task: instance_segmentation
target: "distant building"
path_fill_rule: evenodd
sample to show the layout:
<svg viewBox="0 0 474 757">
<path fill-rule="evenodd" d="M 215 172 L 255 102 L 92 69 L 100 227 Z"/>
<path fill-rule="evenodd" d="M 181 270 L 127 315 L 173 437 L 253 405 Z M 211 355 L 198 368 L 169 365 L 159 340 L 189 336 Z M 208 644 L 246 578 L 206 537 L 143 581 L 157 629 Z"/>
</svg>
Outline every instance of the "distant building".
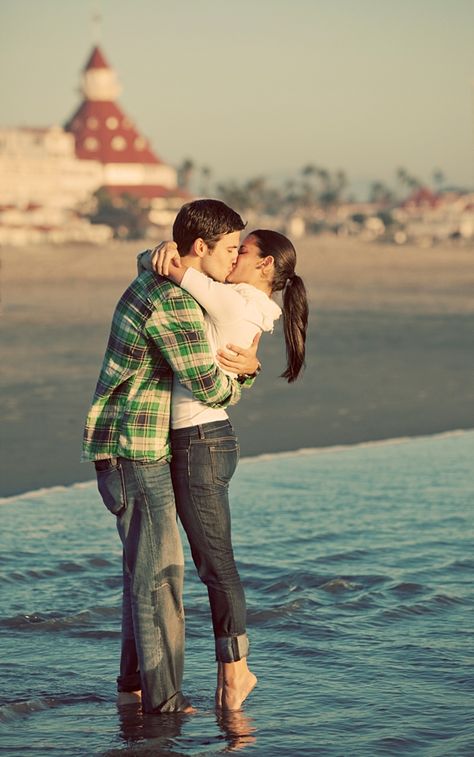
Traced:
<svg viewBox="0 0 474 757">
<path fill-rule="evenodd" d="M 102 182 L 102 166 L 96 161 L 83 162 L 76 159 L 74 137 L 59 127 L 39 128 L 0 129 L 0 243 L 6 244 L 21 245 L 44 241 L 58 242 L 81 241 L 100 243 L 110 238 L 113 234 L 108 227 L 91 224 L 74 210 L 77 206 L 86 201 Z"/>
<path fill-rule="evenodd" d="M 442 203 L 442 198 L 440 194 L 432 191 L 428 188 L 422 186 L 413 191 L 400 205 L 401 208 L 409 212 L 419 212 L 425 210 L 430 210 L 438 208 Z"/>
<path fill-rule="evenodd" d="M 11 205 L 23 207 L 33 203 L 55 208 L 72 208 L 84 200 L 101 185 L 103 178 L 102 166 L 96 161 L 81 162 L 77 160 L 75 153 L 75 141 L 73 135 L 67 133 L 61 127 L 0 129 L 0 206 Z"/>
<path fill-rule="evenodd" d="M 170 197 L 178 195 L 176 170 L 159 159 L 146 139 L 116 101 L 121 89 L 115 71 L 109 66 L 100 48 L 95 46 L 83 71 L 81 87 L 83 99 L 77 110 L 67 122 L 64 129 L 75 136 L 76 157 L 85 163 L 99 162 L 103 168 L 102 185 L 111 195 L 130 194 L 141 198 Z"/>
<path fill-rule="evenodd" d="M 23 244 L 38 241 L 64 242 L 69 240 L 101 242 L 112 236 L 109 227 L 90 224 L 79 212 L 98 189 L 103 188 L 113 197 L 126 194 L 142 199 L 150 208 L 149 223 L 168 228 L 187 195 L 177 187 L 177 171 L 158 158 L 148 141 L 116 102 L 120 89 L 116 74 L 98 47 L 94 47 L 82 74 L 82 102 L 63 128 L 56 126 L 41 128 L 0 128 L 0 243 Z"/>
<path fill-rule="evenodd" d="M 435 193 L 425 187 L 421 187 L 411 195 L 397 208 L 393 209 L 393 216 L 403 226 L 407 240 L 415 241 L 427 246 L 439 241 L 450 239 L 458 239 L 471 240 L 474 236 L 474 194 L 456 191 Z"/>
</svg>

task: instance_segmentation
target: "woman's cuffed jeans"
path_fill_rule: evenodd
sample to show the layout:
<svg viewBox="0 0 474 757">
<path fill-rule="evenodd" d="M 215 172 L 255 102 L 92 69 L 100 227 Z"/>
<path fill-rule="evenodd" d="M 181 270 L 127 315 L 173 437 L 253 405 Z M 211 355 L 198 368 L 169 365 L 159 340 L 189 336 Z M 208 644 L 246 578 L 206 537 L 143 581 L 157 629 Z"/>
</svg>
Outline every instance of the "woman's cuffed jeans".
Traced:
<svg viewBox="0 0 474 757">
<path fill-rule="evenodd" d="M 245 596 L 234 558 L 231 540 L 231 521 L 228 492 L 230 480 L 238 463 L 239 449 L 237 438 L 229 421 L 219 421 L 171 431 L 172 449 L 171 469 L 177 512 L 188 537 L 194 562 L 201 580 L 206 584 L 209 597 L 215 641 L 216 659 L 222 662 L 234 662 L 248 655 L 249 645 L 246 629 L 246 611 Z"/>
<path fill-rule="evenodd" d="M 105 505 L 115 515 L 118 532 L 123 546 L 123 579 L 122 642 L 120 672 L 117 682 L 119 691 L 142 690 L 142 704 L 145 712 L 173 712 L 182 710 L 189 704 L 181 692 L 184 661 L 184 614 L 182 600 L 184 561 L 177 520 L 169 463 L 165 461 L 143 462 L 122 458 L 96 462 L 98 486 Z"/>
</svg>

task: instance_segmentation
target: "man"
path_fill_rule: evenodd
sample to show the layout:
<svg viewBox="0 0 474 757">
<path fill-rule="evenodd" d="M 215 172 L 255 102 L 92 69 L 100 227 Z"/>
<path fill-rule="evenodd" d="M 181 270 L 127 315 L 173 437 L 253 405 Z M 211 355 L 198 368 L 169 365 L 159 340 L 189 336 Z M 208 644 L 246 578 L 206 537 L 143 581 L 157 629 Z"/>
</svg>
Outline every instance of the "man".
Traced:
<svg viewBox="0 0 474 757">
<path fill-rule="evenodd" d="M 200 401 L 212 407 L 225 407 L 239 401 L 241 388 L 257 372 L 256 343 L 249 349 L 238 349 L 239 377 L 231 379 L 217 367 L 205 335 L 202 310 L 192 297 L 167 279 L 146 271 L 138 276 L 123 294 L 116 307 L 105 357 L 84 432 L 83 459 L 95 462 L 99 489 L 105 505 L 116 517 L 118 530 L 123 546 L 122 648 L 118 692 L 141 692 L 144 712 L 185 712 L 191 709 L 181 690 L 184 656 L 184 616 L 182 604 L 184 561 L 178 530 L 169 465 L 170 455 L 169 430 L 171 391 L 173 375 Z M 179 229 L 181 241 L 192 249 L 198 269 L 210 276 L 223 280 L 236 262 L 240 232 L 245 226 L 240 216 L 223 203 L 215 200 L 200 200 L 185 205 L 178 214 L 173 229 Z"/>
</svg>

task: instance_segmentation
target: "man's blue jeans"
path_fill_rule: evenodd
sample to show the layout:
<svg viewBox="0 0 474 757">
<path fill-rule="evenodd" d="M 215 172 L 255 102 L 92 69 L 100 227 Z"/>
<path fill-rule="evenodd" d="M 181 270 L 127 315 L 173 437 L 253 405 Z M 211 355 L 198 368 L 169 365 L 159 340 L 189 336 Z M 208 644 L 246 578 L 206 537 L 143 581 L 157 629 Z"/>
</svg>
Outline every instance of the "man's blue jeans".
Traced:
<svg viewBox="0 0 474 757">
<path fill-rule="evenodd" d="M 117 680 L 119 691 L 142 690 L 142 704 L 145 712 L 170 712 L 179 711 L 189 704 L 181 692 L 184 658 L 184 614 L 182 602 L 184 559 L 178 528 L 169 464 L 165 461 L 143 462 L 122 458 L 96 462 L 98 487 L 105 505 L 115 515 L 118 532 L 123 546 L 123 581 L 122 644 L 120 674 Z"/>
<path fill-rule="evenodd" d="M 228 492 L 229 483 L 239 460 L 239 444 L 229 421 L 218 421 L 171 431 L 172 449 L 171 469 L 177 510 L 189 541 L 193 558 L 200 577 L 208 589 L 215 641 L 216 659 L 222 662 L 234 662 L 248 655 L 249 645 L 246 629 L 246 606 L 244 592 L 235 562 L 231 540 L 231 521 Z"/>
</svg>

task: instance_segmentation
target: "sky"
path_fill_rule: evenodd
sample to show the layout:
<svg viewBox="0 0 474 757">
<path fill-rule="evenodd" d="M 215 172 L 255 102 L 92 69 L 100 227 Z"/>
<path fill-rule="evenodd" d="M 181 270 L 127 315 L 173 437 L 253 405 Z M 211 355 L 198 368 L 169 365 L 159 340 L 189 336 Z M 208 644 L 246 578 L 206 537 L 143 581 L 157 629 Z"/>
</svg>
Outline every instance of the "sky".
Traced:
<svg viewBox="0 0 474 757">
<path fill-rule="evenodd" d="M 117 72 L 123 88 L 119 101 L 164 161 L 177 165 L 187 158 L 211 169 L 213 181 L 242 180 L 263 175 L 276 182 L 297 177 L 307 163 L 346 172 L 354 188 L 375 179 L 394 185 L 396 168 L 403 167 L 422 181 L 430 181 L 434 169 L 442 169 L 448 184 L 474 187 L 474 0 L 237 0 L 0 0 L 0 126 L 63 124 L 79 103 L 79 76 L 96 40 Z M 91 20 L 98 10 L 102 18 L 99 32 Z"/>
</svg>

